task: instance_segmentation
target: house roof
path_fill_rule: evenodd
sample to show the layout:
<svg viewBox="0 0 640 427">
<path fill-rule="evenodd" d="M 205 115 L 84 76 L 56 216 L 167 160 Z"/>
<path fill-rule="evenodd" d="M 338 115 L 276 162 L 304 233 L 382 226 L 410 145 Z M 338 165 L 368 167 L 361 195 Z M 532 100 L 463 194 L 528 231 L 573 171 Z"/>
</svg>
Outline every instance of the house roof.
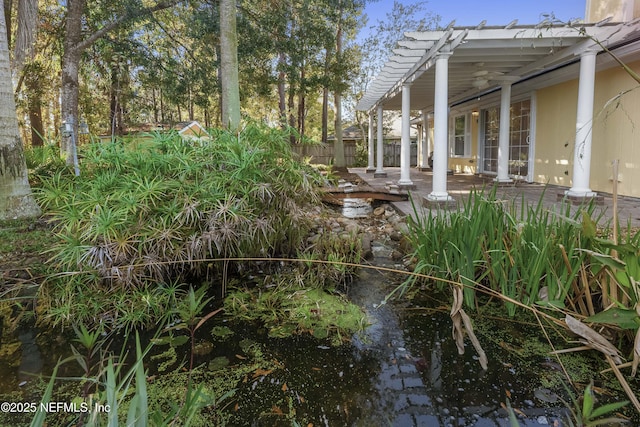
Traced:
<svg viewBox="0 0 640 427">
<path fill-rule="evenodd" d="M 210 136 L 206 129 L 196 121 L 190 122 L 181 122 L 175 125 L 175 129 L 179 130 L 179 134 L 184 137 L 186 136 L 193 137 L 208 137 Z"/>
<path fill-rule="evenodd" d="M 343 140 L 348 140 L 355 139 L 357 140 L 362 138 L 362 135 L 360 127 L 356 125 L 352 125 L 343 129 L 342 134 Z M 329 135 L 327 139 L 332 141 L 335 140 L 335 135 L 331 134 L 333 135 Z"/>
<path fill-rule="evenodd" d="M 410 109 L 415 110 L 432 110 L 434 102 L 435 76 L 435 62 L 438 55 L 449 54 L 448 67 L 448 104 L 453 105 L 464 102 L 495 91 L 507 82 L 514 84 L 531 80 L 552 71 L 579 61 L 580 53 L 592 48 L 600 49 L 596 40 L 611 49 L 621 45 L 636 42 L 640 39 L 640 19 L 625 23 L 610 23 L 606 21 L 593 24 L 548 25 L 544 23 L 534 26 L 518 26 L 516 21 L 503 27 L 485 27 L 483 23 L 475 27 L 456 27 L 452 24 L 443 31 L 406 32 L 389 59 L 357 105 L 357 110 L 370 111 L 381 104 L 387 110 L 401 110 L 402 85 L 411 84 Z"/>
</svg>

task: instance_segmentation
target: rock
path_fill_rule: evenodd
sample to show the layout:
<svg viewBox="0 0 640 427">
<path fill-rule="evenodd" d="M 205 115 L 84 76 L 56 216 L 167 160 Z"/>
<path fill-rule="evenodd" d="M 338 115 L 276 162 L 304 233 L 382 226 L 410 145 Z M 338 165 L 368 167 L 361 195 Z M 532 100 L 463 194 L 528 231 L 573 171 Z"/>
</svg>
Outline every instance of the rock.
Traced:
<svg viewBox="0 0 640 427">
<path fill-rule="evenodd" d="M 381 216 L 385 214 L 385 208 L 384 206 L 380 206 L 376 208 L 375 208 L 373 212 L 373 215 L 377 217 Z"/>
<path fill-rule="evenodd" d="M 333 232 L 334 232 L 338 231 L 342 229 L 342 227 L 337 221 L 333 221 L 329 226 Z"/>
<path fill-rule="evenodd" d="M 395 214 L 388 218 L 388 220 L 391 224 L 395 225 L 402 221 L 402 219 L 399 215 Z"/>
<path fill-rule="evenodd" d="M 371 245 L 371 239 L 369 235 L 365 234 L 361 235 L 362 257 L 364 259 L 369 259 L 373 257 L 373 253 Z"/>
<path fill-rule="evenodd" d="M 389 234 L 389 238 L 394 241 L 398 242 L 402 239 L 402 235 L 397 231 L 395 229 L 390 233 Z"/>
<path fill-rule="evenodd" d="M 360 229 L 360 227 L 357 223 L 353 222 L 352 223 L 346 224 L 345 227 L 345 231 L 355 234 L 359 233 Z"/>
<path fill-rule="evenodd" d="M 382 229 L 381 231 L 386 235 L 388 236 L 395 231 L 395 228 L 390 224 L 385 224 Z"/>
</svg>

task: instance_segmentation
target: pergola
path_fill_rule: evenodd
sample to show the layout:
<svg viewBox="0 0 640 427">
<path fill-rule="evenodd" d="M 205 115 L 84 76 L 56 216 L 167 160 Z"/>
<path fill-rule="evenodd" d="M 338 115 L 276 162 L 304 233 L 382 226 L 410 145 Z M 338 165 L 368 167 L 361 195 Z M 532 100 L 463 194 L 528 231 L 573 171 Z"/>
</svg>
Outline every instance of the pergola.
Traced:
<svg viewBox="0 0 640 427">
<path fill-rule="evenodd" d="M 409 131 L 411 111 L 421 110 L 425 129 L 428 115 L 433 114 L 434 131 L 433 142 L 433 189 L 428 198 L 434 201 L 451 200 L 447 190 L 448 141 L 448 112 L 450 107 L 469 102 L 494 93 L 500 93 L 500 119 L 497 182 L 508 182 L 510 103 L 513 87 L 520 92 L 574 78 L 579 65 L 579 90 L 577 102 L 576 145 L 579 149 L 574 150 L 573 186 L 566 194 L 585 198 L 594 195 L 589 186 L 594 87 L 597 57 L 605 49 L 614 49 L 640 36 L 639 20 L 626 23 L 611 23 L 606 20 L 595 24 L 569 23 L 565 25 L 554 25 L 544 22 L 535 26 L 521 26 L 515 21 L 503 27 L 487 27 L 484 22 L 476 27 L 456 27 L 452 24 L 442 31 L 407 32 L 357 105 L 356 109 L 369 112 L 369 170 L 379 176 L 385 176 L 382 154 L 382 126 L 377 127 L 377 157 L 374 169 L 374 118 L 377 113 L 377 123 L 382 123 L 383 110 L 400 110 L 402 115 L 401 174 L 398 186 L 411 189 L 414 185 L 410 178 L 410 144 Z M 613 60 L 607 55 L 602 55 L 604 62 Z"/>
</svg>

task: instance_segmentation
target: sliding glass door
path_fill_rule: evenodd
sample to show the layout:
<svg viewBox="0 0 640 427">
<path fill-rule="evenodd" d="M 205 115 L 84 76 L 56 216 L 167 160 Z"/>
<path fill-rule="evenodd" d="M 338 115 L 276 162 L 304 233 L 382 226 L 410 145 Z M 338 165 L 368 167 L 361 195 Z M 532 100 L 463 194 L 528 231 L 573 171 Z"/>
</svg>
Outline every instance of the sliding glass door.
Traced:
<svg viewBox="0 0 640 427">
<path fill-rule="evenodd" d="M 530 140 L 531 106 L 530 99 L 511 104 L 510 113 L 509 152 L 509 175 L 515 178 L 527 179 L 529 172 Z M 482 140 L 483 144 L 481 149 L 482 161 L 482 173 L 497 174 L 498 166 L 498 154 L 500 119 L 499 106 L 483 110 L 482 121 Z"/>
</svg>

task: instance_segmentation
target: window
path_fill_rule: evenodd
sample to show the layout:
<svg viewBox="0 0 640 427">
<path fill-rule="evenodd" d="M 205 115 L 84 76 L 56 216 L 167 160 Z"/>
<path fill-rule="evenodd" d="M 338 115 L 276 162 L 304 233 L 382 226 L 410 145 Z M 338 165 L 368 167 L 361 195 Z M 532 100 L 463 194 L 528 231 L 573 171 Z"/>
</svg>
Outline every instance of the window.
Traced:
<svg viewBox="0 0 640 427">
<path fill-rule="evenodd" d="M 511 103 L 510 110 L 509 151 L 508 172 L 510 176 L 527 178 L 529 171 L 529 166 L 531 107 L 531 100 Z M 483 145 L 482 172 L 497 173 L 498 165 L 500 111 L 498 107 L 483 110 Z"/>
<path fill-rule="evenodd" d="M 451 124 L 450 139 L 450 157 L 469 157 L 471 152 L 470 141 L 470 134 L 469 125 L 470 121 L 467 114 L 454 116 Z"/>
</svg>

